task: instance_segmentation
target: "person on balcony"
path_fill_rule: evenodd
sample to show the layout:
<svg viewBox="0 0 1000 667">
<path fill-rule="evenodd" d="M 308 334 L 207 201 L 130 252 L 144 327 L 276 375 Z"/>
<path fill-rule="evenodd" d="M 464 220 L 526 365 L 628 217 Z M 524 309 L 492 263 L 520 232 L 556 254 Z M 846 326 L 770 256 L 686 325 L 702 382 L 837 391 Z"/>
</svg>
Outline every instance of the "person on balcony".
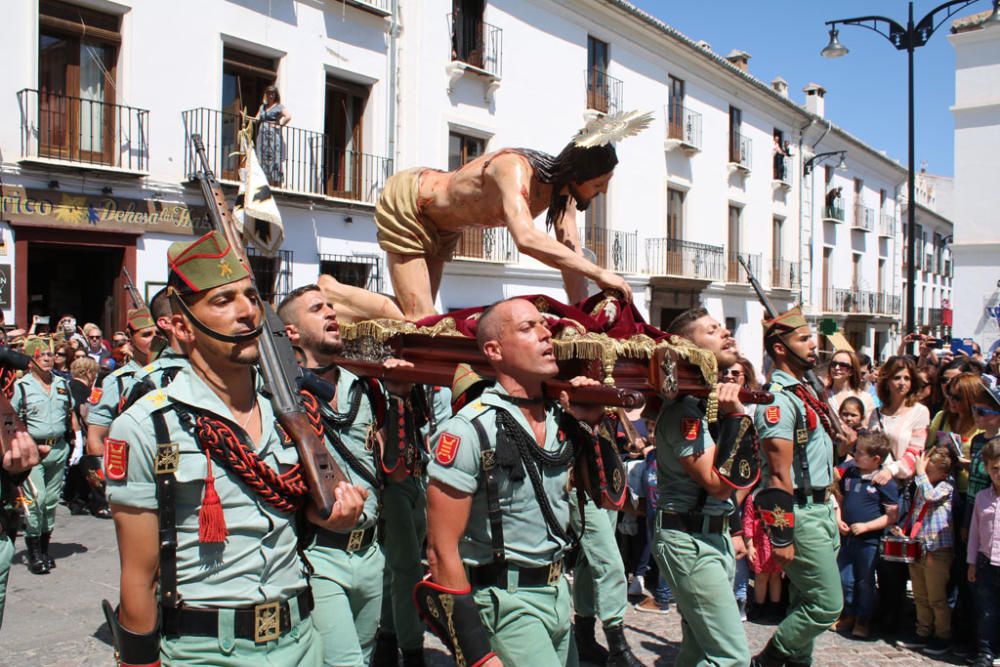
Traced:
<svg viewBox="0 0 1000 667">
<path fill-rule="evenodd" d="M 271 85 L 265 88 L 262 104 L 254 120 L 260 123 L 256 139 L 258 158 L 271 186 L 279 187 L 283 180 L 283 164 L 285 156 L 285 147 L 281 129 L 291 121 L 291 113 L 281 102 L 280 94 L 276 86 Z"/>
</svg>

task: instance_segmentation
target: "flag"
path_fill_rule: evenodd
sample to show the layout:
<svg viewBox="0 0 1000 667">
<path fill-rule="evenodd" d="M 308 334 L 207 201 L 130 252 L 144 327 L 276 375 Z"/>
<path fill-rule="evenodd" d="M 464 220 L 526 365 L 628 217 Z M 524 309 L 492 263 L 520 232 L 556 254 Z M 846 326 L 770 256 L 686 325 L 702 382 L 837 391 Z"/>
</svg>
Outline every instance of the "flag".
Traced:
<svg viewBox="0 0 1000 667">
<path fill-rule="evenodd" d="M 247 133 L 240 132 L 241 160 L 239 192 L 233 210 L 233 214 L 244 240 L 252 244 L 263 255 L 275 257 L 283 241 L 283 227 L 280 214 L 266 177 L 258 161 L 253 145 Z"/>
</svg>

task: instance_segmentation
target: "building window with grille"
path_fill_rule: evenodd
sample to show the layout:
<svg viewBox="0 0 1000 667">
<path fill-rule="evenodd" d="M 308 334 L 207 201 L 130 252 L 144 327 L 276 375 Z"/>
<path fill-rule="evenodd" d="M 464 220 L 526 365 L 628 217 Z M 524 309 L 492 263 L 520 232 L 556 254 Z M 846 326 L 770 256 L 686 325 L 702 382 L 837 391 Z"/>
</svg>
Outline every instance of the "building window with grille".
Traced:
<svg viewBox="0 0 1000 667">
<path fill-rule="evenodd" d="M 382 260 L 376 255 L 350 255 L 320 254 L 319 273 L 332 276 L 340 283 L 362 288 L 375 292 L 381 292 L 383 288 L 382 272 Z"/>
<path fill-rule="evenodd" d="M 448 169 L 451 171 L 457 170 L 470 161 L 484 154 L 486 147 L 486 140 L 482 138 L 467 135 L 455 132 L 449 132 L 448 159 Z"/>
<path fill-rule="evenodd" d="M 280 250 L 277 255 L 271 257 L 261 254 L 252 247 L 248 247 L 247 252 L 249 263 L 254 276 L 255 284 L 262 299 L 275 305 L 291 291 L 291 275 L 293 260 L 293 251 L 287 250 Z"/>
</svg>

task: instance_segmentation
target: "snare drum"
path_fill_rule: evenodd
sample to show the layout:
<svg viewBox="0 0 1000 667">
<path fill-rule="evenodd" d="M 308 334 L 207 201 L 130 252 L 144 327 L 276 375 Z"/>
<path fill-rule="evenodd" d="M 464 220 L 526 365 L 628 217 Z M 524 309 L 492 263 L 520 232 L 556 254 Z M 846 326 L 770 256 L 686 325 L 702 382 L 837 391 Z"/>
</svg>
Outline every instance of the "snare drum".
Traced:
<svg viewBox="0 0 1000 667">
<path fill-rule="evenodd" d="M 918 562 L 922 558 L 923 552 L 923 546 L 921 541 L 911 538 L 902 536 L 889 535 L 882 537 L 880 545 L 880 555 L 883 560 L 891 562 L 912 563 Z"/>
</svg>

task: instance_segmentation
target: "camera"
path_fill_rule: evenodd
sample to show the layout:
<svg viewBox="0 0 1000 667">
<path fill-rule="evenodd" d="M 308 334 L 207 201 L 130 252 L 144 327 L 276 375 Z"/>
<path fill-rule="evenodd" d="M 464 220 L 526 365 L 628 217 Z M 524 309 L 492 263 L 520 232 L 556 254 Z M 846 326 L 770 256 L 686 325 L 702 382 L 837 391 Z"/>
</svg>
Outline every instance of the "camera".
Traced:
<svg viewBox="0 0 1000 667">
<path fill-rule="evenodd" d="M 32 362 L 32 358 L 27 355 L 13 350 L 6 346 L 0 345 L 0 367 L 11 370 L 19 370 L 23 371 L 27 370 Z"/>
</svg>

